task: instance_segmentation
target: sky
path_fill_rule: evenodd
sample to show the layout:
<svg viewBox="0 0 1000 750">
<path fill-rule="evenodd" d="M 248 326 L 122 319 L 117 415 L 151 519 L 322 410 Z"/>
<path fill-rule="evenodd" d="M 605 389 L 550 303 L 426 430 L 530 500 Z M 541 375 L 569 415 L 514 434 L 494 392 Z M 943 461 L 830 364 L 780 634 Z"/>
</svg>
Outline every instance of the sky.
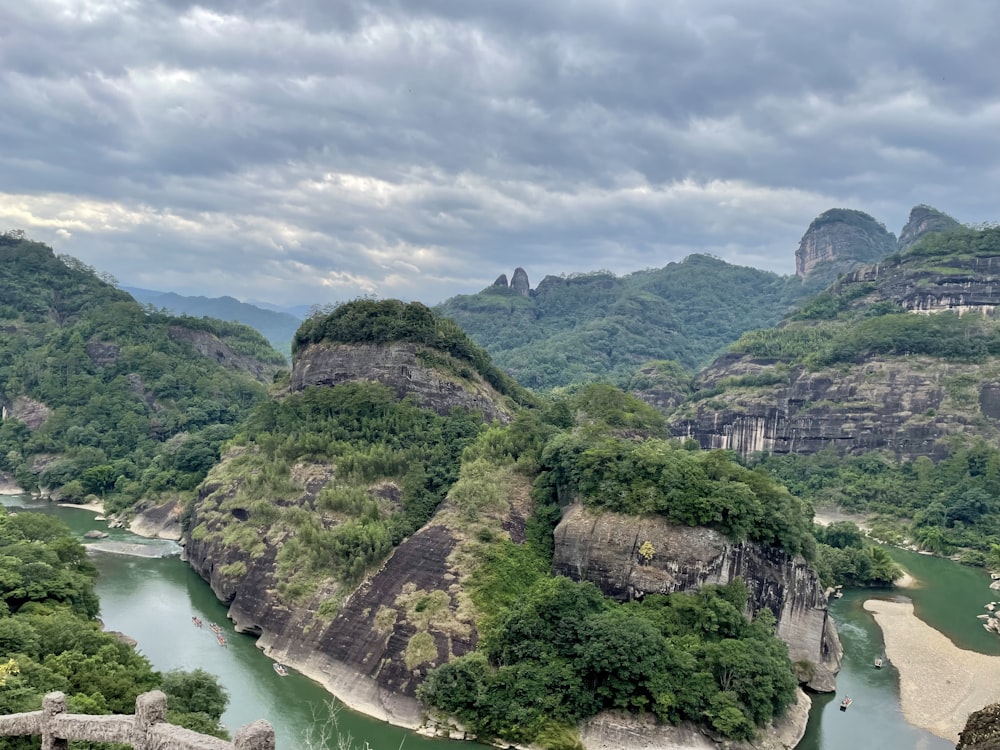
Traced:
<svg viewBox="0 0 1000 750">
<path fill-rule="evenodd" d="M 792 274 L 798 242 L 813 217 L 834 206 L 866 210 L 898 235 L 912 206 L 925 202 L 971 224 L 1000 220 L 1000 4 L 993 0 L 558 0 L 20 0 L 0 3 L 0 229 L 17 229 L 135 287 L 290 305 L 328 304 L 365 296 L 437 302 L 457 294 L 474 293 L 521 265 L 534 287 L 545 275 L 607 270 L 623 274 L 706 252 L 732 263 Z"/>
</svg>

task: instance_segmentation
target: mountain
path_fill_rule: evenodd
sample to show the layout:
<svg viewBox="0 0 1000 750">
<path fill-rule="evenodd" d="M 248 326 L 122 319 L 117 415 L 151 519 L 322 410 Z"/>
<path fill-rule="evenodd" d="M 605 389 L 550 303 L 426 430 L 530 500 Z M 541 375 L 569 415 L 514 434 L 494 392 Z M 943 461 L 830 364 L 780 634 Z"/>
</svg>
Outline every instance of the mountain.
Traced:
<svg viewBox="0 0 1000 750">
<path fill-rule="evenodd" d="M 808 301 L 778 327 L 747 333 L 698 377 L 696 394 L 673 415 L 674 433 L 693 436 L 705 447 L 731 449 L 747 457 L 755 452 L 812 453 L 831 448 L 839 454 L 860 454 L 883 449 L 906 459 L 944 456 L 951 436 L 966 435 L 994 440 L 1000 437 L 1000 326 L 992 313 L 1000 302 L 1000 229 L 961 229 L 925 236 L 919 243 L 877 264 L 848 274 L 828 290 Z"/>
<path fill-rule="evenodd" d="M 886 230 L 885 226 L 866 213 L 852 209 L 834 208 L 823 213 L 811 222 L 795 253 L 796 275 L 804 281 L 811 290 L 821 289 L 833 281 L 841 274 L 852 270 L 860 265 L 877 262 L 897 249 L 896 237 Z"/>
<path fill-rule="evenodd" d="M 443 731 L 457 720 L 479 735 L 555 748 L 578 735 L 578 722 L 616 706 L 648 706 L 647 715 L 660 720 L 650 733 L 698 732 L 695 721 L 731 738 L 746 740 L 791 706 L 790 746 L 804 730 L 805 697 L 796 689 L 797 678 L 829 690 L 839 648 L 827 629 L 825 593 L 807 559 L 815 553 L 807 507 L 774 483 L 718 454 L 696 452 L 664 440 L 664 419 L 654 408 L 609 385 L 591 384 L 551 399 L 532 396 L 511 380 L 453 322 L 414 302 L 358 300 L 303 323 L 293 342 L 293 368 L 286 393 L 257 406 L 185 511 L 187 560 L 211 585 L 240 630 L 257 634 L 265 652 L 322 683 L 350 706 L 403 725 Z M 567 577 L 553 577 L 554 531 L 568 500 L 581 514 L 604 511 L 630 517 L 621 524 L 639 531 L 638 515 L 656 517 L 655 550 L 623 539 L 602 542 L 604 555 L 631 569 L 642 566 L 646 601 L 629 606 L 564 555 Z M 715 585 L 671 579 L 671 545 L 684 538 L 703 551 Z M 723 654 L 738 653 L 748 679 L 726 689 L 709 671 L 693 668 Z M 584 524 L 558 534 L 564 552 L 588 545 Z M 718 563 L 736 556 L 745 562 L 737 581 L 732 565 Z M 716 624 L 710 632 L 699 626 L 708 617 Z"/>
<path fill-rule="evenodd" d="M 811 222 L 796 251 L 796 276 L 788 277 L 730 264 L 708 255 L 694 255 L 659 269 L 639 271 L 620 277 L 604 271 L 566 276 L 547 276 L 532 290 L 526 270 L 516 268 L 510 281 L 502 273 L 492 285 L 476 294 L 455 296 L 435 308 L 456 321 L 498 364 L 525 386 L 542 390 L 601 379 L 625 386 L 640 367 L 648 369 L 656 361 L 672 361 L 691 372 L 705 366 L 744 332 L 774 325 L 799 301 L 821 290 L 840 275 L 881 260 L 898 250 L 896 237 L 874 218 L 860 211 L 841 208 L 828 210 Z M 900 236 L 906 244 L 919 237 L 958 226 L 954 219 L 928 206 L 916 206 Z"/>
<path fill-rule="evenodd" d="M 284 311 L 265 309 L 258 305 L 246 303 L 229 296 L 214 298 L 199 296 L 184 296 L 171 292 L 162 292 L 125 286 L 121 287 L 139 302 L 178 315 L 197 317 L 206 317 L 241 323 L 257 330 L 268 340 L 274 349 L 289 356 L 292 337 L 301 322 L 301 318 Z"/>
<path fill-rule="evenodd" d="M 650 360 L 674 360 L 690 370 L 703 365 L 746 330 L 775 324 L 803 294 L 799 281 L 763 271 L 732 265 L 711 256 L 694 255 L 658 270 L 640 271 L 620 278 L 608 272 L 546 277 L 532 290 L 525 272 L 515 273 L 516 284 L 508 286 L 505 277 L 477 294 L 453 297 L 434 309 L 457 322 L 500 366 L 528 388 L 543 389 L 602 379 L 624 384 L 639 366 Z"/>
<path fill-rule="evenodd" d="M 90 494 L 106 497 L 110 510 L 124 510 L 140 499 L 170 492 L 181 493 L 194 489 L 217 458 L 220 444 L 234 434 L 236 424 L 261 400 L 284 359 L 255 331 L 242 325 L 204 318 L 178 317 L 143 309 L 131 296 L 103 281 L 95 271 L 71 256 L 55 254 L 51 248 L 9 232 L 0 236 L 0 401 L 3 421 L 0 427 L 0 471 L 13 476 L 21 487 L 79 501 Z"/>
</svg>

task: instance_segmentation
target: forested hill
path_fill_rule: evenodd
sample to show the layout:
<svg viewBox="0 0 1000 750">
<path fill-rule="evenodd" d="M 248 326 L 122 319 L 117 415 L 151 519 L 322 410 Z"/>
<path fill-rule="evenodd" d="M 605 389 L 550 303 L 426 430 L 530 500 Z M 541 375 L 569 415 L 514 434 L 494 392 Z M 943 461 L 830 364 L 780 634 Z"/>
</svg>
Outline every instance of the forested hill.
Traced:
<svg viewBox="0 0 1000 750">
<path fill-rule="evenodd" d="M 300 319 L 290 313 L 267 309 L 226 296 L 212 298 L 201 296 L 185 296 L 170 292 L 162 292 L 132 287 L 122 287 L 139 302 L 176 315 L 186 315 L 194 317 L 207 317 L 241 323 L 257 330 L 268 340 L 274 349 L 289 356 L 292 337 L 301 323 Z"/>
<path fill-rule="evenodd" d="M 523 386 L 539 389 L 603 379 L 623 385 L 640 365 L 650 360 L 674 359 L 692 370 L 704 365 L 745 331 L 776 324 L 803 293 L 800 279 L 730 264 L 708 255 L 691 255 L 684 261 L 619 277 L 605 271 L 561 277 L 548 276 L 527 296 L 508 286 L 492 286 L 476 294 L 453 297 L 435 309 L 454 320 Z"/>
<path fill-rule="evenodd" d="M 0 399 L 4 416 L 0 431 L 0 471 L 10 473 L 23 488 L 41 487 L 59 492 L 65 499 L 82 499 L 89 494 L 105 497 L 112 509 L 127 507 L 140 497 L 194 489 L 217 458 L 219 445 L 233 434 L 234 426 L 254 404 L 267 396 L 267 385 L 285 361 L 260 334 L 244 325 L 151 313 L 78 260 L 23 238 L 19 232 L 0 234 Z"/>
</svg>

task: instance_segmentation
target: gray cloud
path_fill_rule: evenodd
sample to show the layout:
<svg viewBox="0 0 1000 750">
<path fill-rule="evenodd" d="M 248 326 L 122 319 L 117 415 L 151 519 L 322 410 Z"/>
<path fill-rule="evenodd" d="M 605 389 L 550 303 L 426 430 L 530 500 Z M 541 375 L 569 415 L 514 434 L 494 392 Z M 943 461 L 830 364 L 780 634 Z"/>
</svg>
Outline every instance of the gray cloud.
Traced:
<svg viewBox="0 0 1000 750">
<path fill-rule="evenodd" d="M 324 302 L 369 294 L 435 301 L 482 287 L 521 264 L 535 282 L 547 273 L 655 268 L 694 252 L 709 252 L 730 261 L 790 273 L 797 241 L 813 216 L 834 205 L 867 210 L 897 232 L 913 203 L 929 202 L 969 223 L 997 218 L 994 196 L 1000 183 L 1000 82 L 994 74 L 1000 56 L 989 36 L 1000 24 L 1000 7 L 989 1 L 855 4 L 818 0 L 794 4 L 717 0 L 540 3 L 518 0 L 501 3 L 291 0 L 25 0 L 0 9 L 0 220 L 133 284 L 183 292 L 273 300 L 280 303 Z"/>
</svg>

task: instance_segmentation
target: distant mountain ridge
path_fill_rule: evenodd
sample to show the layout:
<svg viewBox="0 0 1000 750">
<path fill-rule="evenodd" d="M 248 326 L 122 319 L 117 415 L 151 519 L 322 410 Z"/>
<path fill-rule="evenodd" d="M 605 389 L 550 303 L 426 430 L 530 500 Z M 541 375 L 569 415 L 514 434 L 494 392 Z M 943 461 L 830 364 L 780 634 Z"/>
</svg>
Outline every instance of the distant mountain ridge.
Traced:
<svg viewBox="0 0 1000 750">
<path fill-rule="evenodd" d="M 120 287 L 142 304 L 150 304 L 157 308 L 165 309 L 172 313 L 188 315 L 194 317 L 208 317 L 246 324 L 260 332 L 276 350 L 289 357 L 292 337 L 301 323 L 301 319 L 287 312 L 263 308 L 255 304 L 246 303 L 229 296 L 211 298 L 200 296 L 185 296 L 170 292 L 165 292 L 126 286 Z"/>
</svg>

